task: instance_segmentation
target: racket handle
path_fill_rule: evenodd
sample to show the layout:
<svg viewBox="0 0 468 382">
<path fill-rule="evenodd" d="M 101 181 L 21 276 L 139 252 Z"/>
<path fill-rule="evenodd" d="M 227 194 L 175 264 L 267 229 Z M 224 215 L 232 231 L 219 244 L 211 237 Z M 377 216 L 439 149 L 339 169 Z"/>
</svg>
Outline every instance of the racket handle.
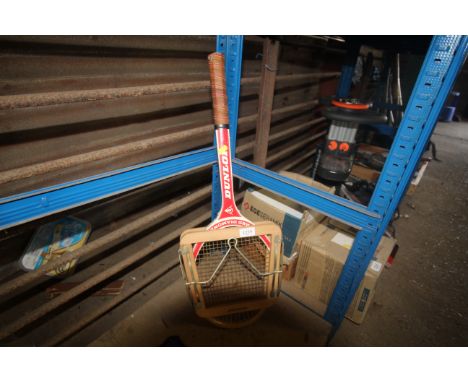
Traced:
<svg viewBox="0 0 468 382">
<path fill-rule="evenodd" d="M 225 65 L 224 54 L 215 52 L 209 55 L 208 57 L 210 76 L 211 89 L 212 97 L 214 120 L 216 126 L 225 125 L 222 127 L 228 127 L 229 123 L 228 109 L 226 89 L 225 70 Z"/>
</svg>

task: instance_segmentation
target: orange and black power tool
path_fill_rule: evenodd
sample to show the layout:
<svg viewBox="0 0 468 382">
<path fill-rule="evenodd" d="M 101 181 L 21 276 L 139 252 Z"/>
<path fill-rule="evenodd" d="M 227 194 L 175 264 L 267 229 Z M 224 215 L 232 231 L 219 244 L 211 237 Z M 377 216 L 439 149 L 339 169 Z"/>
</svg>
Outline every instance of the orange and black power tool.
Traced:
<svg viewBox="0 0 468 382">
<path fill-rule="evenodd" d="M 351 172 L 352 167 L 357 148 L 356 135 L 360 125 L 379 123 L 386 123 L 387 117 L 370 109 L 373 104 L 350 98 L 331 99 L 331 106 L 326 108 L 323 113 L 331 122 L 324 146 L 319 152 L 316 162 L 315 170 L 313 175 L 325 184 L 334 185 L 340 184 L 346 180 Z"/>
</svg>

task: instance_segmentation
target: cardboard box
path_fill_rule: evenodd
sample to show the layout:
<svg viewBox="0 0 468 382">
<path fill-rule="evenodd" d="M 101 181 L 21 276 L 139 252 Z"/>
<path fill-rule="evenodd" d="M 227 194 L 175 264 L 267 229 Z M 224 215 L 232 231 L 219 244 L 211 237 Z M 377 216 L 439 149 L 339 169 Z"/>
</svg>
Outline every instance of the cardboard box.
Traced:
<svg viewBox="0 0 468 382">
<path fill-rule="evenodd" d="M 258 221 L 267 220 L 272 221 L 281 226 L 283 233 L 283 280 L 291 280 L 294 276 L 298 257 L 297 250 L 302 231 L 306 230 L 308 232 L 319 224 L 326 216 L 316 211 L 308 210 L 303 206 L 286 198 L 281 197 L 267 190 L 256 191 L 249 189 L 246 193 L 241 208 L 242 213 L 248 218 L 253 221 Z M 334 193 L 334 187 L 328 187 L 305 176 L 291 172 L 281 171 L 280 174 L 327 192 Z"/>
<path fill-rule="evenodd" d="M 294 278 L 297 264 L 298 256 L 298 252 L 294 251 L 290 258 L 283 256 L 282 277 L 283 280 L 291 280 Z"/>
<path fill-rule="evenodd" d="M 377 182 L 378 179 L 380 175 L 380 171 L 379 171 L 356 164 L 354 164 L 351 171 L 351 175 L 362 180 L 365 180 L 369 182 Z"/>
<path fill-rule="evenodd" d="M 340 232 L 343 232 L 348 234 L 353 237 L 357 234 L 359 230 L 353 227 L 334 219 L 328 217 L 321 222 L 330 228 L 331 228 Z"/>
<path fill-rule="evenodd" d="M 335 287 L 340 274 L 354 240 L 353 235 L 348 232 L 332 227 L 325 220 L 303 238 L 298 248 L 299 256 L 293 285 L 284 285 L 283 289 L 294 298 L 320 314 L 324 314 Z M 388 257 L 391 253 L 395 244 L 395 240 L 383 237 L 349 308 L 346 317 L 357 323 L 362 323 L 375 293 L 375 287 Z"/>
<path fill-rule="evenodd" d="M 302 221 L 303 213 L 296 210 L 260 192 L 250 189 L 246 191 L 241 207 L 241 211 L 244 216 L 253 221 L 271 221 L 279 225 L 282 229 L 283 241 L 283 255 L 288 258 L 293 255 L 296 240 L 300 227 Z"/>
</svg>

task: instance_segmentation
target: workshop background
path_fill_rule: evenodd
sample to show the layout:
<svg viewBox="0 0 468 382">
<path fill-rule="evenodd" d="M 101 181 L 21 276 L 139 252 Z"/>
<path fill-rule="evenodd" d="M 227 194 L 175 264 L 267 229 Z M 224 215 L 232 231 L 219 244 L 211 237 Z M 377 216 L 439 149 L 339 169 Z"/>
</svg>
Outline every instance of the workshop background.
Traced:
<svg viewBox="0 0 468 382">
<path fill-rule="evenodd" d="M 262 345 L 307 346 L 326 345 L 332 327 L 315 310 L 285 296 L 253 326 L 231 332 L 213 327 L 194 315 L 181 278 L 177 253 L 180 232 L 185 228 L 207 225 L 211 217 L 211 168 L 205 168 L 0 231 L 0 343 L 9 346 L 39 345 L 105 346 Z M 215 49 L 216 37 L 206 36 L 0 36 L 0 198 L 6 197 L 213 145 L 212 109 L 206 56 Z M 364 320 L 359 324 L 345 318 L 330 346 L 467 346 L 468 337 L 467 279 L 468 131 L 468 71 L 466 63 L 455 84 L 448 102 L 457 99 L 451 121 L 439 122 L 432 138 L 433 146 L 424 155 L 424 172 L 402 201 L 390 229 L 399 249 L 383 271 Z M 318 149 L 323 143 L 330 123 L 322 114 L 324 100 L 335 94 L 347 52 L 346 36 L 246 36 L 244 42 L 236 156 L 275 171 L 285 171 L 311 177 Z M 80 248 L 81 259 L 71 272 L 57 277 L 39 276 L 26 280 L 19 262 L 39 227 L 70 215 L 89 223 L 87 244 Z M 358 54 L 362 71 L 353 82 L 352 94 L 359 98 L 379 97 L 388 59 L 386 52 L 367 41 Z M 431 38 L 423 37 L 416 53 L 402 52 L 399 57 L 402 103 L 406 106 Z M 270 133 L 264 146 L 254 144 L 263 95 L 265 91 L 265 71 L 275 74 Z M 389 138 L 375 133 L 364 136 L 365 143 L 389 150 Z M 278 56 L 271 68 L 264 68 L 268 53 Z M 376 181 L 379 172 L 363 175 Z M 241 183 L 239 197 L 247 187 Z"/>
</svg>

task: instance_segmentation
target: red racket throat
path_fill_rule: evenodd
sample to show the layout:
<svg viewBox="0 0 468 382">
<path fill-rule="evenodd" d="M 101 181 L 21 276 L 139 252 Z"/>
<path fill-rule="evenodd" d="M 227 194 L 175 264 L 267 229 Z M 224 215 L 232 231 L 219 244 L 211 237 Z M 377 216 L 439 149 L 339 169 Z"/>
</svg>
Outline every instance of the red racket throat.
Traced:
<svg viewBox="0 0 468 382">
<path fill-rule="evenodd" d="M 248 227 L 253 225 L 253 223 L 241 215 L 235 203 L 233 182 L 232 167 L 230 151 L 230 143 L 229 128 L 219 127 L 216 130 L 216 134 L 218 161 L 221 193 L 221 207 L 216 218 L 206 229 L 218 229 L 229 226 L 241 226 Z"/>
</svg>

